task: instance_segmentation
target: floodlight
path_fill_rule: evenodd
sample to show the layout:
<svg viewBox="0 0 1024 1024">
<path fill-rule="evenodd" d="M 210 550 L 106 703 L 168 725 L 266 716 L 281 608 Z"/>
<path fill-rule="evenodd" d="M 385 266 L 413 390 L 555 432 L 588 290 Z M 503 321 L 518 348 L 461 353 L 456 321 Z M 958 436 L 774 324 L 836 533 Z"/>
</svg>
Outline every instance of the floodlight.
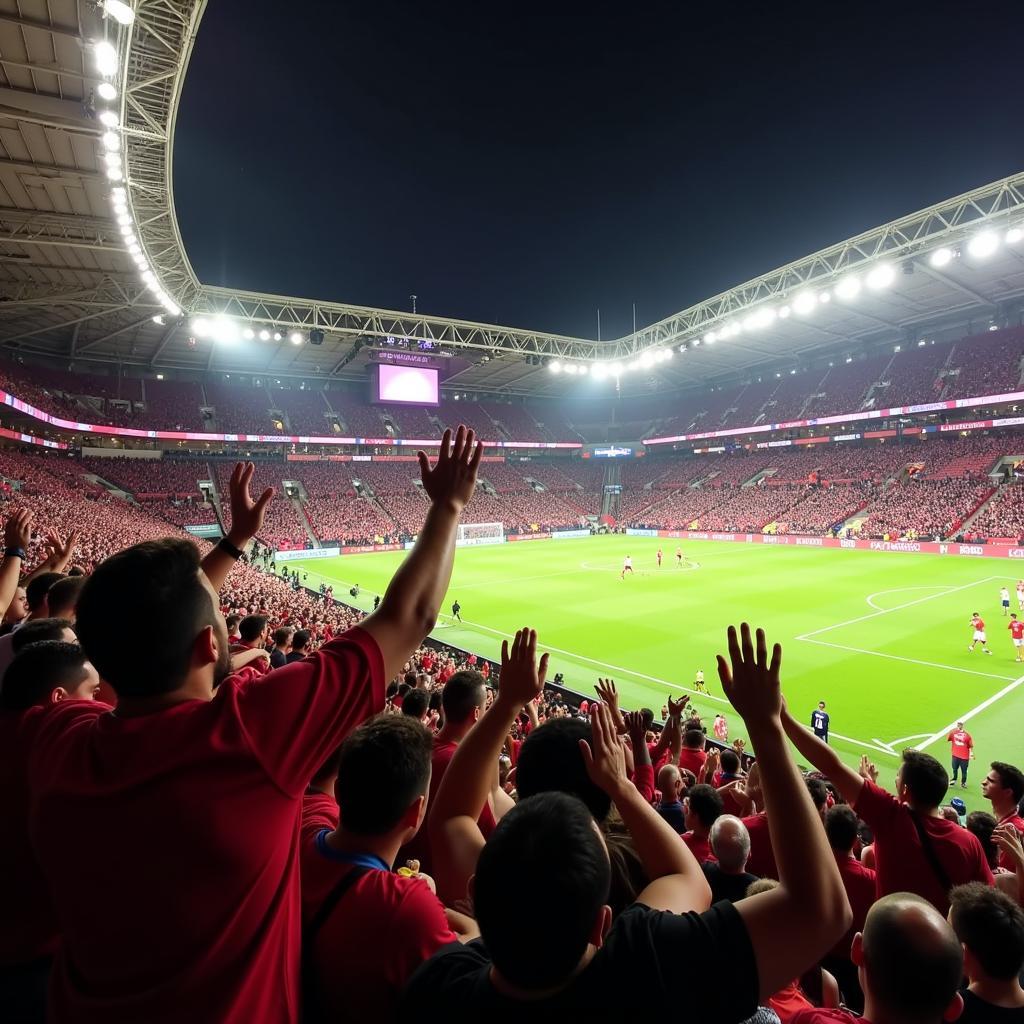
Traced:
<svg viewBox="0 0 1024 1024">
<path fill-rule="evenodd" d="M 279 342 L 282 340 L 282 336 L 280 332 L 274 332 L 273 337 L 274 342 Z"/>
<path fill-rule="evenodd" d="M 796 296 L 791 306 L 795 312 L 802 315 L 806 315 L 812 312 L 816 308 L 817 300 L 815 293 L 809 291 L 805 291 Z"/>
<path fill-rule="evenodd" d="M 128 245 L 128 251 L 131 256 L 141 255 L 142 250 L 136 241 Z"/>
<path fill-rule="evenodd" d="M 859 278 L 855 275 L 849 275 L 838 282 L 835 289 L 836 295 L 842 300 L 849 301 L 855 298 L 859 293 L 861 289 L 861 284 Z"/>
<path fill-rule="evenodd" d="M 891 264 L 885 263 L 876 266 L 866 275 L 866 283 L 869 288 L 873 290 L 880 290 L 890 285 L 895 277 L 895 272 Z"/>
<path fill-rule="evenodd" d="M 181 314 L 181 308 L 175 303 L 173 299 L 168 298 L 168 300 L 165 304 L 165 307 L 170 314 L 175 317 L 179 317 Z"/>
<path fill-rule="evenodd" d="M 121 168 L 122 164 L 120 153 L 108 151 L 103 154 L 104 161 L 107 167 L 112 167 Z"/>
<path fill-rule="evenodd" d="M 158 314 L 151 318 L 154 323 L 158 325 L 164 325 L 165 321 L 163 314 Z"/>
<path fill-rule="evenodd" d="M 556 374 L 560 373 L 562 369 L 562 365 L 560 361 L 554 359 L 549 365 L 549 372 Z"/>
<path fill-rule="evenodd" d="M 828 304 L 831 300 L 831 293 L 827 291 L 821 293 L 818 297 L 820 304 Z"/>
<path fill-rule="evenodd" d="M 624 371 L 624 366 L 620 363 L 616 362 L 609 365 L 609 371 L 612 375 L 617 377 L 621 375 Z"/>
<path fill-rule="evenodd" d="M 564 368 L 565 372 L 570 375 L 576 375 L 578 371 L 576 365 L 572 363 L 567 363 Z"/>
<path fill-rule="evenodd" d="M 1008 230 L 1005 237 L 1006 244 L 1017 244 L 1024 236 L 1024 232 L 1021 228 L 1015 227 Z"/>
<path fill-rule="evenodd" d="M 113 131 L 108 131 L 102 134 L 101 140 L 105 149 L 109 152 L 115 152 L 121 149 L 121 140 L 118 134 Z"/>
<path fill-rule="evenodd" d="M 714 330 L 710 331 L 704 336 L 703 341 L 708 344 L 713 344 L 717 339 L 717 334 Z"/>
<path fill-rule="evenodd" d="M 213 318 L 211 325 L 211 335 L 215 341 L 226 344 L 230 344 L 236 342 L 239 336 L 239 329 L 237 324 L 231 319 L 223 314 L 219 314 Z"/>
<path fill-rule="evenodd" d="M 131 217 L 127 213 L 118 215 L 117 219 L 117 223 L 122 227 L 129 227 L 132 223 Z"/>
<path fill-rule="evenodd" d="M 118 57 L 116 49 L 111 43 L 105 40 L 94 43 L 94 57 L 98 71 L 105 76 L 114 76 L 118 69 Z"/>
<path fill-rule="evenodd" d="M 604 380 L 608 374 L 608 368 L 602 363 L 595 363 L 593 367 L 592 375 L 595 379 Z"/>
<path fill-rule="evenodd" d="M 243 337 L 247 340 L 253 340 L 255 336 L 255 333 L 252 328 L 247 327 L 243 331 Z"/>
<path fill-rule="evenodd" d="M 927 344 L 925 339 L 921 339 L 917 342 L 918 347 L 923 347 Z"/>
<path fill-rule="evenodd" d="M 123 0 L 102 0 L 102 6 L 106 14 L 122 25 L 127 26 L 132 24 L 135 18 L 135 13 L 131 6 Z"/>
<path fill-rule="evenodd" d="M 938 269 L 947 265 L 953 260 L 953 251 L 947 247 L 941 247 L 932 253 L 929 259 L 930 265 Z"/>
<path fill-rule="evenodd" d="M 101 99 L 111 101 L 117 98 L 117 89 L 112 83 L 106 82 L 101 82 L 97 87 L 97 92 Z"/>
<path fill-rule="evenodd" d="M 292 331 L 289 336 L 289 341 L 294 345 L 301 345 L 303 340 L 301 333 L 297 331 Z"/>
<path fill-rule="evenodd" d="M 121 202 L 126 202 L 127 196 L 127 190 L 122 186 L 118 186 L 111 189 L 111 195 L 113 200 Z"/>
<path fill-rule="evenodd" d="M 787 319 L 790 315 L 791 311 L 789 305 L 784 305 L 779 309 L 778 314 L 779 318 L 783 319 Z"/>
<path fill-rule="evenodd" d="M 587 364 L 579 364 L 577 368 L 579 375 L 586 376 L 589 372 L 589 368 Z"/>
<path fill-rule="evenodd" d="M 151 270 L 147 270 L 141 273 L 142 279 L 147 282 L 155 281 L 155 277 Z"/>
<path fill-rule="evenodd" d="M 673 351 L 670 349 L 665 349 L 663 355 L 663 360 L 667 361 L 672 359 L 674 355 Z"/>
<path fill-rule="evenodd" d="M 845 358 L 845 363 L 850 364 L 854 361 L 853 360 L 852 356 L 849 356 Z"/>
<path fill-rule="evenodd" d="M 649 351 L 643 353 L 639 360 L 639 365 L 644 368 L 649 368 L 655 362 L 655 357 L 653 353 Z"/>
<path fill-rule="evenodd" d="M 118 124 L 118 116 L 113 110 L 102 110 L 98 115 L 98 119 L 106 128 L 115 128 Z"/>
<path fill-rule="evenodd" d="M 971 239 L 968 243 L 967 247 L 970 255 L 978 259 L 983 259 L 992 255 L 999 248 L 999 239 L 994 231 L 983 231 Z"/>
<path fill-rule="evenodd" d="M 260 340 L 265 342 L 270 340 L 271 336 L 269 331 L 265 329 L 260 331 L 259 336 Z"/>
<path fill-rule="evenodd" d="M 190 326 L 193 333 L 200 338 L 204 338 L 209 335 L 211 328 L 210 322 L 206 318 L 200 317 L 196 317 L 191 320 Z"/>
<path fill-rule="evenodd" d="M 109 166 L 106 170 L 106 175 L 109 180 L 117 182 L 123 180 L 123 172 L 119 166 Z"/>
</svg>

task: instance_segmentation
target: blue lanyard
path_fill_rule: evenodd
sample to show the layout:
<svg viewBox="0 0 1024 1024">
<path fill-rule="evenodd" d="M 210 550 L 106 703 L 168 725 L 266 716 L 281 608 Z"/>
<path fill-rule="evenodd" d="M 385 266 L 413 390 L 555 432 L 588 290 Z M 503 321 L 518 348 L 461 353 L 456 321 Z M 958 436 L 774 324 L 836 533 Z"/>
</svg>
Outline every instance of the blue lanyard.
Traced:
<svg viewBox="0 0 1024 1024">
<path fill-rule="evenodd" d="M 316 835 L 316 847 L 319 853 L 328 859 L 338 862 L 345 863 L 370 869 L 390 872 L 390 867 L 383 859 L 375 855 L 366 853 L 348 853 L 336 850 L 327 845 L 326 840 L 331 831 L 325 828 Z"/>
</svg>

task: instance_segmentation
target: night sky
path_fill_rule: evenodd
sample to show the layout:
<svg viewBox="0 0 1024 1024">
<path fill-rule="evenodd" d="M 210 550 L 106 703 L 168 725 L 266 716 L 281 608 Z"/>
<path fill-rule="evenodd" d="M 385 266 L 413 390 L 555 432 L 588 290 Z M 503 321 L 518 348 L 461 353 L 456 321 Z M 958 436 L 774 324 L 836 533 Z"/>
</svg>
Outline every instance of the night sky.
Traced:
<svg viewBox="0 0 1024 1024">
<path fill-rule="evenodd" d="M 204 283 L 406 309 L 416 292 L 420 311 L 596 338 L 598 306 L 604 339 L 630 331 L 634 301 L 641 326 L 823 246 L 1024 168 L 1021 67 L 1024 5 L 1019 2 L 751 3 L 441 3 L 214 0 L 201 24 L 178 118 L 175 153 L 176 210 L 189 256 Z"/>
</svg>

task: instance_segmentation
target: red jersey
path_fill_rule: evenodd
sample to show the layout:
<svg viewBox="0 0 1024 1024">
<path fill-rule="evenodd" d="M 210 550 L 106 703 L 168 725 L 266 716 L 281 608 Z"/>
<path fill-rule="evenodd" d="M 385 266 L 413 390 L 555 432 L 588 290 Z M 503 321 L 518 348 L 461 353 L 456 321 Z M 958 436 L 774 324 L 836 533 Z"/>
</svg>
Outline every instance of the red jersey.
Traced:
<svg viewBox="0 0 1024 1024">
<path fill-rule="evenodd" d="M 320 928 L 313 943 L 312 956 L 323 1018 L 335 1021 L 391 1020 L 395 1017 L 397 998 L 415 969 L 442 946 L 458 940 L 449 927 L 442 904 L 422 879 L 402 877 L 389 871 L 370 869 L 352 885 Z M 300 852 L 302 879 L 302 920 L 307 925 L 333 888 L 352 867 L 322 840 L 331 829 L 314 804 L 303 807 Z"/>
<path fill-rule="evenodd" d="M 959 759 L 969 759 L 973 744 L 973 740 L 969 733 L 964 730 L 957 730 L 955 729 L 948 734 L 947 741 L 951 743 L 951 757 Z"/>
<path fill-rule="evenodd" d="M 682 747 L 678 763 L 679 768 L 687 770 L 697 776 L 707 760 L 707 752 L 702 749 Z"/>
<path fill-rule="evenodd" d="M 773 850 L 766 813 L 762 812 L 742 819 L 749 833 L 751 844 L 751 848 L 746 870 L 760 877 L 777 879 L 778 871 Z"/>
<path fill-rule="evenodd" d="M 682 834 L 681 839 L 689 848 L 699 863 L 707 861 L 717 862 L 717 858 L 712 853 L 708 837 L 697 837 L 692 830 Z"/>
<path fill-rule="evenodd" d="M 1014 826 L 1018 832 L 1024 834 L 1024 818 L 1015 813 L 1007 816 L 999 820 L 998 825 L 1009 824 Z M 1016 872 L 1016 865 L 1014 860 L 1007 855 L 1004 851 L 1000 850 L 998 857 L 998 866 L 1012 872 Z"/>
<path fill-rule="evenodd" d="M 948 893 L 925 854 L 909 807 L 880 787 L 866 780 L 853 810 L 871 827 L 875 837 L 876 892 L 878 897 L 897 892 L 912 892 L 929 901 L 944 915 L 949 911 Z M 935 855 L 953 886 L 976 880 L 993 886 L 994 880 L 979 839 L 964 828 L 945 819 L 931 815 L 919 815 L 918 819 L 931 843 Z"/>
<path fill-rule="evenodd" d="M 974 617 L 971 621 L 973 628 L 977 631 L 984 631 L 985 627 L 984 620 L 979 617 Z"/>
<path fill-rule="evenodd" d="M 300 894 L 298 845 L 302 799 L 310 778 L 353 728 L 384 706 L 384 663 L 371 634 L 355 628 L 317 653 L 252 682 L 224 681 L 211 701 L 191 700 L 143 716 L 120 717 L 92 701 L 66 701 L 48 709 L 33 746 L 28 772 L 34 793 L 30 834 L 59 912 L 63 938 L 50 980 L 50 1021 L 171 1024 L 189 1016 L 231 1024 L 297 1022 L 300 1014 Z M 90 881 L 67 869 L 67 835 L 89 836 Z"/>
<path fill-rule="evenodd" d="M 1012 639 L 1017 640 L 1024 639 L 1024 621 L 1018 620 L 1014 620 L 1009 623 L 1008 628 L 1011 633 Z"/>
<path fill-rule="evenodd" d="M 854 933 L 863 930 L 867 914 L 876 899 L 877 878 L 875 870 L 867 867 L 854 858 L 836 854 L 836 858 L 841 878 L 848 897 L 853 915 L 853 921 L 847 932 L 836 944 L 831 951 L 834 956 L 849 959 Z"/>
</svg>

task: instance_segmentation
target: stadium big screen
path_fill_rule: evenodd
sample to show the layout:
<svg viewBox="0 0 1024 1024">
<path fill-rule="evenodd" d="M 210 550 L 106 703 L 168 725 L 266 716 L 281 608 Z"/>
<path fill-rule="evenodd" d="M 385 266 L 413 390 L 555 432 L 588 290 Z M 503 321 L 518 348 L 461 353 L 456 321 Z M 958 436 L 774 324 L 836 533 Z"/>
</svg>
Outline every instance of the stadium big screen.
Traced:
<svg viewBox="0 0 1024 1024">
<path fill-rule="evenodd" d="M 378 403 L 435 406 L 439 405 L 439 371 L 435 368 L 424 366 L 382 364 L 374 365 L 372 372 L 372 401 Z"/>
</svg>

